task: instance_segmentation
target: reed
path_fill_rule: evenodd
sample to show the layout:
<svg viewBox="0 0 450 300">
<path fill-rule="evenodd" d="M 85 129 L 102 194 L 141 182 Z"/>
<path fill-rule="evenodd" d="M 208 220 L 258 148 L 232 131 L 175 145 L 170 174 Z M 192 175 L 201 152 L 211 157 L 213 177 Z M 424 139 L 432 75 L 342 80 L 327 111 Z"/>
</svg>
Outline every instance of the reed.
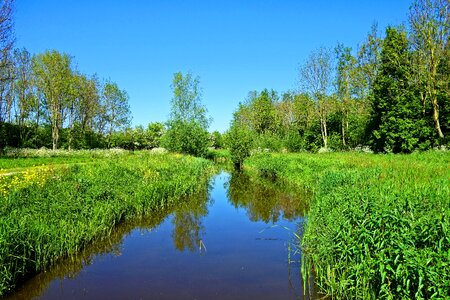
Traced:
<svg viewBox="0 0 450 300">
<path fill-rule="evenodd" d="M 379 155 L 355 153 L 301 154 L 273 154 L 255 156 L 246 161 L 249 168 L 259 171 L 260 175 L 279 178 L 309 189 L 313 192 L 304 234 L 301 243 L 303 255 L 303 273 L 307 278 L 312 270 L 316 283 L 323 293 L 337 299 L 441 299 L 450 297 L 450 154 L 446 152 L 428 152 L 409 155 Z"/>
</svg>

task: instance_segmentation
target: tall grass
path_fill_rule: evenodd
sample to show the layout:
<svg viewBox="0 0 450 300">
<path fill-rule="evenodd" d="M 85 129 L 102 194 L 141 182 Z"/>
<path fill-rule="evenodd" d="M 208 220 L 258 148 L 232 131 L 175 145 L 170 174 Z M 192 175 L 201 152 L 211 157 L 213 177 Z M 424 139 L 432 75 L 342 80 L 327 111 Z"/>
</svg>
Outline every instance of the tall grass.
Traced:
<svg viewBox="0 0 450 300">
<path fill-rule="evenodd" d="M 322 291 L 333 298 L 384 299 L 441 299 L 450 297 L 450 155 L 444 151 L 409 155 L 379 155 L 348 153 L 273 155 L 256 156 L 248 160 L 247 164 L 265 176 L 277 177 L 310 189 L 313 194 L 302 244 L 304 274 L 309 274 L 309 270 L 313 270 L 315 281 Z"/>
<path fill-rule="evenodd" d="M 104 159 L 91 164 L 75 165 L 56 170 L 46 180 L 10 188 L 6 194 L 0 198 L 0 296 L 13 289 L 15 284 L 30 275 L 43 270 L 58 259 L 78 251 L 94 240 L 109 234 L 114 226 L 122 221 L 161 210 L 176 203 L 182 196 L 190 194 L 207 184 L 212 164 L 206 160 L 180 155 L 150 155 L 144 151 L 133 155 L 118 156 L 113 159 Z"/>
</svg>

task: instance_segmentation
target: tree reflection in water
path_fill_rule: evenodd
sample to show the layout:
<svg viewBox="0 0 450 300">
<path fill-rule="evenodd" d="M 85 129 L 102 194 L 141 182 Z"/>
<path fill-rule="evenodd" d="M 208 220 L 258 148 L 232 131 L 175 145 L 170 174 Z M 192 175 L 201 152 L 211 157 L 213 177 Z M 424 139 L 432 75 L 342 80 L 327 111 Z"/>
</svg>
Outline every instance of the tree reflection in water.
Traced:
<svg viewBox="0 0 450 300">
<path fill-rule="evenodd" d="M 202 237 L 205 233 L 205 229 L 202 223 L 203 219 L 208 213 L 208 207 L 210 206 L 212 199 L 210 199 L 209 195 L 212 185 L 208 189 L 197 194 L 189 197 L 189 201 L 182 201 L 174 211 L 172 220 L 173 228 L 172 237 L 175 248 L 180 251 L 188 250 L 193 251 L 202 249 Z"/>
<path fill-rule="evenodd" d="M 244 172 L 234 172 L 227 183 L 225 183 L 227 191 L 227 195 L 230 202 L 237 208 L 242 208 L 246 210 L 248 216 L 251 221 L 262 221 L 266 223 L 276 223 L 282 217 L 288 221 L 292 221 L 304 215 L 307 210 L 308 201 L 311 195 L 307 192 L 296 187 L 289 186 L 264 180 L 257 177 L 251 176 Z"/>
</svg>

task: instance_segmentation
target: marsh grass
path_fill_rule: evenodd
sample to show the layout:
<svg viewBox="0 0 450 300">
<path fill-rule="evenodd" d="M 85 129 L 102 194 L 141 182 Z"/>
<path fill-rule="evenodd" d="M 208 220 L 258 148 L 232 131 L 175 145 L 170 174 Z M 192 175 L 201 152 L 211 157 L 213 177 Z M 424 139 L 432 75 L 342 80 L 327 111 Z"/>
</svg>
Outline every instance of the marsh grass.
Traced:
<svg viewBox="0 0 450 300">
<path fill-rule="evenodd" d="M 47 180 L 13 188 L 0 198 L 0 296 L 12 290 L 15 284 L 36 273 L 44 270 L 58 259 L 77 252 L 96 239 L 109 235 L 115 226 L 125 220 L 159 211 L 175 203 L 184 196 L 192 193 L 206 185 L 210 175 L 211 165 L 207 160 L 178 155 L 151 155 L 145 151 L 130 155 L 117 156 L 112 159 L 102 159 L 90 164 L 74 165 L 54 170 Z"/>
<path fill-rule="evenodd" d="M 255 156 L 247 161 L 249 167 L 258 170 L 261 176 L 281 178 L 301 187 L 310 189 L 313 193 L 302 242 L 304 281 L 313 270 L 316 283 L 324 294 L 341 299 L 411 299 L 450 298 L 450 155 L 444 151 L 407 155 L 378 155 L 351 153 L 303 154 L 282 155 L 278 154 Z"/>
</svg>

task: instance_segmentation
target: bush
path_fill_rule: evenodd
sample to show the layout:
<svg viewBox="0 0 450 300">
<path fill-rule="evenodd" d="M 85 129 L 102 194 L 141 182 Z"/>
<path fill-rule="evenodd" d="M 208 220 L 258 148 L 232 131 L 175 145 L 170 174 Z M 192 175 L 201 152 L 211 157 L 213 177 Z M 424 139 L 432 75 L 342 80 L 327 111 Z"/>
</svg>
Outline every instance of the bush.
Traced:
<svg viewBox="0 0 450 300">
<path fill-rule="evenodd" d="M 230 129 L 227 135 L 227 144 L 230 150 L 231 159 L 236 169 L 241 169 L 244 159 L 250 156 L 250 150 L 252 149 L 253 143 L 252 132 L 245 128 L 237 125 L 233 124 Z"/>
<path fill-rule="evenodd" d="M 172 152 L 184 153 L 187 154 L 200 157 L 204 157 L 207 153 L 209 141 L 209 133 L 197 122 L 190 122 L 174 121 L 169 124 L 169 129 L 168 130 L 162 139 L 162 146 Z"/>
</svg>

